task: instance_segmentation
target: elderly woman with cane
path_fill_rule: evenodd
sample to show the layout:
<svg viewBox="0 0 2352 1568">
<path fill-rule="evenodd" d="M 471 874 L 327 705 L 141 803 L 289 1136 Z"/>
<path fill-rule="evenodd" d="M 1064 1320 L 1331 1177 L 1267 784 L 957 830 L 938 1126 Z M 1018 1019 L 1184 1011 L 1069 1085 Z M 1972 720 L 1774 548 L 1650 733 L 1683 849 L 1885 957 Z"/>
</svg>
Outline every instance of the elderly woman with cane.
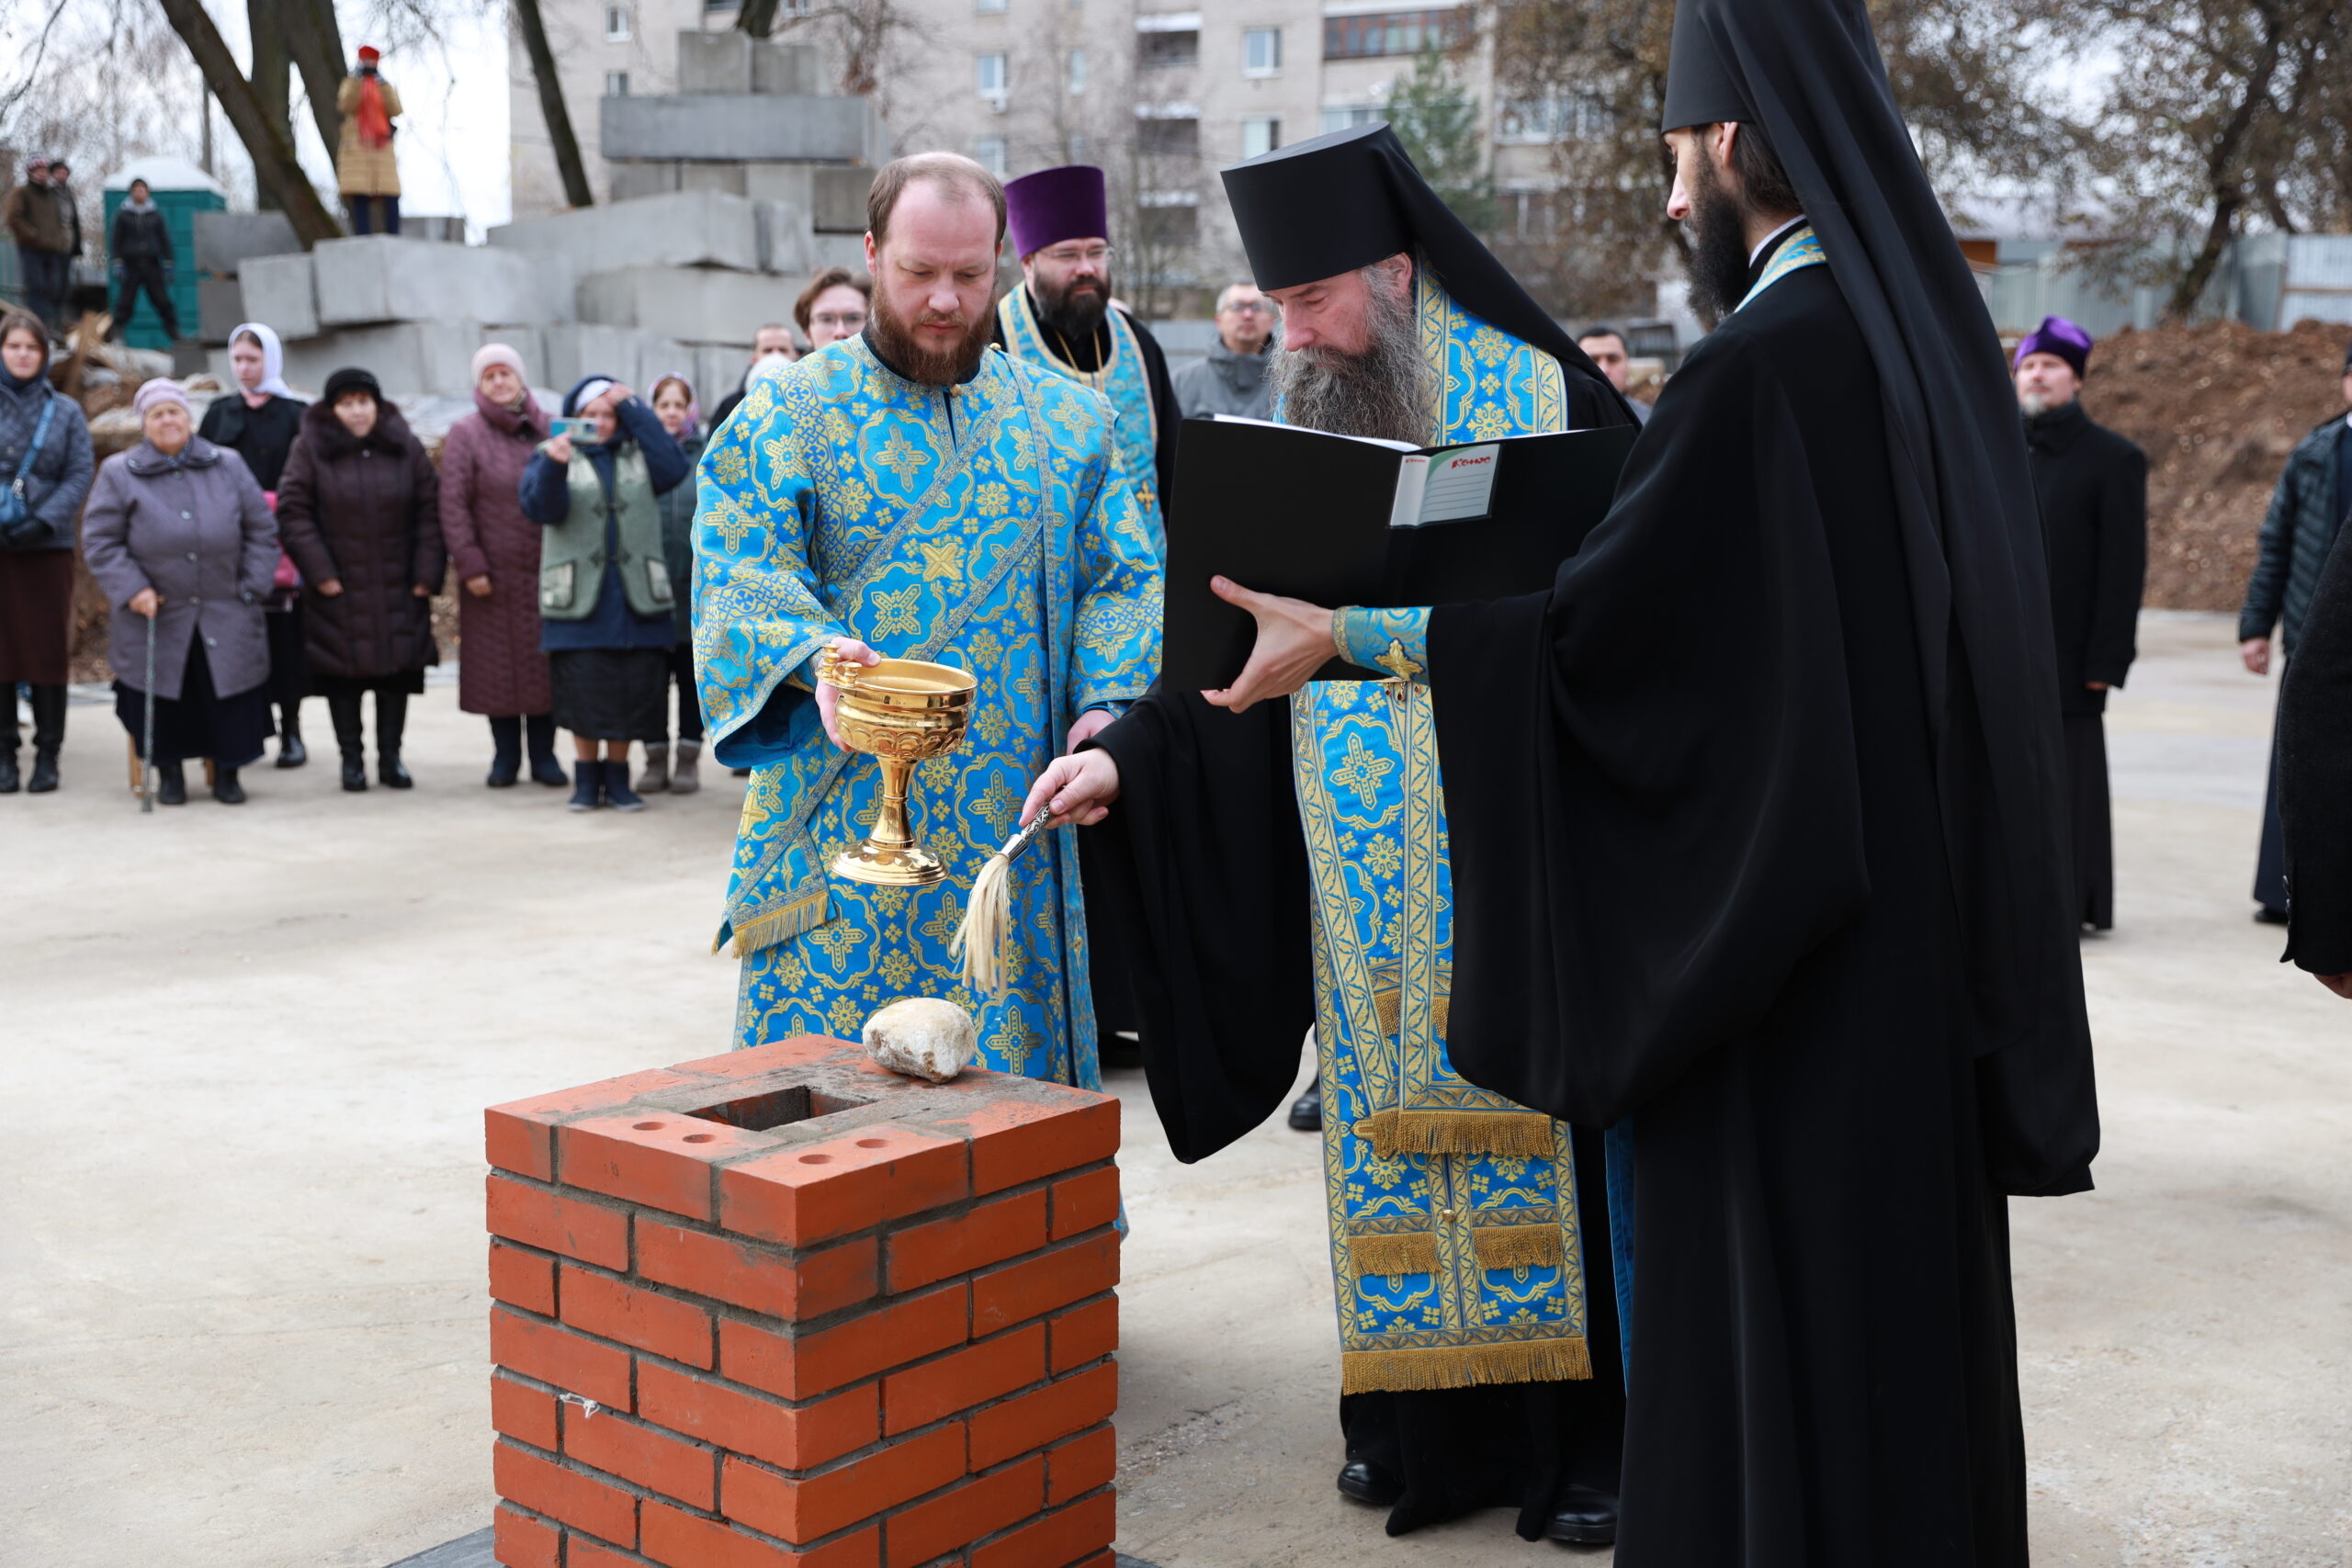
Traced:
<svg viewBox="0 0 2352 1568">
<path fill-rule="evenodd" d="M 156 773 L 158 802 L 174 807 L 187 800 L 182 762 L 198 757 L 214 763 L 213 797 L 229 806 L 245 800 L 238 771 L 260 757 L 272 730 L 266 692 L 269 664 L 262 604 L 271 589 L 278 550 L 277 527 L 260 489 L 240 457 L 196 435 L 187 396 L 175 381 L 158 378 L 141 385 L 134 401 L 144 438 L 100 466 L 83 521 L 84 558 L 114 610 L 108 633 L 119 716 Z M 152 670 L 141 684 L 123 673 Z"/>
</svg>

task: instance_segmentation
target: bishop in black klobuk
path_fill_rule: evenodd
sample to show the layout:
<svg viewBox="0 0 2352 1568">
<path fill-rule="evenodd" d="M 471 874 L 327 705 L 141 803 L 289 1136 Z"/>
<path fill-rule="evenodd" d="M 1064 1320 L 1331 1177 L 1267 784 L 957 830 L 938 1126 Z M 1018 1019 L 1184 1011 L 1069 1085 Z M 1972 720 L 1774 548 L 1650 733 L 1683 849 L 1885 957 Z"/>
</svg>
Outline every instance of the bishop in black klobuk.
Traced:
<svg viewBox="0 0 2352 1568">
<path fill-rule="evenodd" d="M 1608 1135 L 1614 1280 L 1625 1304 L 1627 1405 L 1619 1568 L 1989 1568 L 2028 1562 L 2025 1476 L 2007 1234 L 2008 1199 L 2087 1190 L 2099 1136 L 2065 847 L 2065 789 L 2044 565 L 2024 446 L 1994 329 L 1901 123 L 1860 0 L 1685 0 L 1677 14 L 1665 119 L 1702 301 L 1724 319 L 1668 384 L 1623 473 L 1616 504 L 1542 595 L 1377 614 L 1250 598 L 1261 630 L 1250 670 L 1210 702 L 1244 722 L 1341 646 L 1430 685 L 1452 831 L 1453 958 L 1447 1054 L 1468 1081 Z M 1196 886 L 1284 863 L 1278 829 L 1229 802 L 1250 792 L 1205 720 L 1136 747 L 1114 726 L 1050 775 L 1046 795 L 1125 832 L 1139 861 L 1182 852 Z M 1274 1059 L 1295 1002 L 1277 964 L 1305 945 L 1272 897 L 1216 929 L 1180 908 L 1166 927 L 1214 977 L 1186 1021 L 1241 1080 L 1252 1047 Z M 1177 788 L 1204 802 L 1175 822 L 1156 818 Z"/>
<path fill-rule="evenodd" d="M 1220 711 L 1193 693 L 1156 692 L 1105 745 L 1131 786 L 1108 828 L 1094 829 L 1091 917 L 1124 930 L 1153 1099 L 1180 1158 L 1200 1159 L 1251 1129 L 1287 1095 L 1305 1030 L 1317 1030 L 1320 1125 L 1340 1339 L 1341 1492 L 1385 1508 L 1391 1534 L 1487 1506 L 1514 1508 L 1522 1536 L 1602 1544 L 1614 1534 L 1623 1402 L 1601 1138 L 1464 1080 L 1447 1060 L 1444 1033 L 1453 988 L 1445 815 L 1428 688 L 1366 679 L 1321 682 L 1244 716 Z M 1426 185 L 1386 125 L 1375 125 L 1299 144 L 1224 172 L 1256 280 L 1283 308 L 1284 341 L 1270 369 L 1280 420 L 1328 432 L 1431 445 L 1632 423 L 1613 388 Z"/>
</svg>

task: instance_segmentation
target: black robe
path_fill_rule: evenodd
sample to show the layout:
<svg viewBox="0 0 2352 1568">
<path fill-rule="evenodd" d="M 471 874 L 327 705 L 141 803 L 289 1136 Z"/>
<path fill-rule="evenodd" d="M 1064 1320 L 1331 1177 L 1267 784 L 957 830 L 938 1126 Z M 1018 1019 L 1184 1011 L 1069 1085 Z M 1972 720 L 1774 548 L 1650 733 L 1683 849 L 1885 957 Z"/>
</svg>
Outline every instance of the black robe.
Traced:
<svg viewBox="0 0 2352 1568">
<path fill-rule="evenodd" d="M 1919 652 L 1877 370 L 1828 266 L 1784 276 L 1702 344 L 1669 384 L 1628 464 L 1615 506 L 1545 595 L 1435 611 L 1427 649 L 1447 785 L 1457 902 L 1453 1055 L 1466 1077 L 1581 1125 L 1630 1127 L 1632 1314 L 1620 1568 L 1936 1568 L 2026 1563 L 2025 1494 L 2005 1194 L 2083 1190 L 2098 1137 L 2087 1052 L 2026 1047 L 1976 1055 Z"/>
<path fill-rule="evenodd" d="M 2281 809 L 2290 927 L 2286 959 L 2316 975 L 2352 973 L 2352 823 L 2345 806 L 2352 797 L 2352 550 L 2340 542 L 2330 552 L 2303 619 L 2294 658 L 2283 676 L 2278 719 L 2277 794 Z"/>
</svg>

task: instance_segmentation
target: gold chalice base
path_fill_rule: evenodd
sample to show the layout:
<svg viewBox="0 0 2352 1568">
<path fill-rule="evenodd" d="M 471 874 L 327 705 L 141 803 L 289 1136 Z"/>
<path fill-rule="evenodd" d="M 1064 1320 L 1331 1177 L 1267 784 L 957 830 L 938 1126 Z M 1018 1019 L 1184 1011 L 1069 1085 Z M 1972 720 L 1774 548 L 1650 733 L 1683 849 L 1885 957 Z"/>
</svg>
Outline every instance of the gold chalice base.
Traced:
<svg viewBox="0 0 2352 1568">
<path fill-rule="evenodd" d="M 836 875 L 874 886 L 917 887 L 936 885 L 945 877 L 946 864 L 912 838 L 907 803 L 916 762 L 952 751 L 964 743 L 976 682 L 974 674 L 954 667 L 911 660 L 888 660 L 871 667 L 841 664 L 828 656 L 820 661 L 820 677 L 842 689 L 835 725 L 848 748 L 876 756 L 882 769 L 882 791 L 873 831 L 854 850 L 836 858 L 831 868 Z"/>
</svg>

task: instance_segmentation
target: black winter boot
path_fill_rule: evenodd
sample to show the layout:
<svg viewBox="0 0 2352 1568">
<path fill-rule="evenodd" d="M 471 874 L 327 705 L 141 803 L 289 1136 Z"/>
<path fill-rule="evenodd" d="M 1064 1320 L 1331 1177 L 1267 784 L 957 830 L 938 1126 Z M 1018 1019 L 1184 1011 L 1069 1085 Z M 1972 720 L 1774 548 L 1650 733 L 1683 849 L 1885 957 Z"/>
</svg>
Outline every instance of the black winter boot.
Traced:
<svg viewBox="0 0 2352 1568">
<path fill-rule="evenodd" d="M 341 787 L 347 792 L 362 792 L 368 788 L 365 766 L 364 732 L 359 695 L 354 693 L 328 696 L 328 706 L 341 757 Z"/>
<path fill-rule="evenodd" d="M 22 785 L 21 777 L 16 747 L 12 743 L 5 750 L 0 750 L 0 795 L 17 793 Z"/>
<path fill-rule="evenodd" d="M 212 792 L 215 801 L 224 805 L 237 805 L 244 803 L 247 797 L 238 779 L 239 769 L 216 766 Z"/>
<path fill-rule="evenodd" d="M 605 777 L 605 764 L 601 761 L 582 759 L 575 761 L 577 782 L 574 793 L 568 803 L 568 809 L 574 811 L 591 811 L 602 806 Z"/>
<path fill-rule="evenodd" d="M 531 776 L 540 785 L 561 788 L 571 781 L 554 750 L 555 726 L 551 713 L 527 716 L 524 721 Z"/>
<path fill-rule="evenodd" d="M 485 781 L 489 788 L 510 788 L 517 782 L 522 761 L 522 718 L 515 716 L 492 716 L 488 721 L 493 741 L 493 759 Z"/>
<path fill-rule="evenodd" d="M 156 803 L 166 806 L 180 806 L 186 804 L 187 797 L 182 762 L 176 761 L 157 762 L 156 767 L 157 781 L 155 797 Z"/>
<path fill-rule="evenodd" d="M 275 761 L 275 766 L 283 769 L 301 767 L 307 761 L 307 751 L 300 728 L 299 704 L 281 705 L 282 716 L 279 730 L 280 749 Z"/>
<path fill-rule="evenodd" d="M 67 689 L 62 685 L 35 685 L 30 688 L 34 721 L 34 757 L 31 773 L 26 786 L 29 793 L 49 793 L 59 786 L 58 758 L 64 734 L 67 702 Z"/>
<path fill-rule="evenodd" d="M 377 746 L 379 781 L 389 788 L 406 789 L 413 787 L 413 780 L 401 761 L 408 694 L 378 689 L 376 695 L 376 710 L 379 730 Z"/>
</svg>

